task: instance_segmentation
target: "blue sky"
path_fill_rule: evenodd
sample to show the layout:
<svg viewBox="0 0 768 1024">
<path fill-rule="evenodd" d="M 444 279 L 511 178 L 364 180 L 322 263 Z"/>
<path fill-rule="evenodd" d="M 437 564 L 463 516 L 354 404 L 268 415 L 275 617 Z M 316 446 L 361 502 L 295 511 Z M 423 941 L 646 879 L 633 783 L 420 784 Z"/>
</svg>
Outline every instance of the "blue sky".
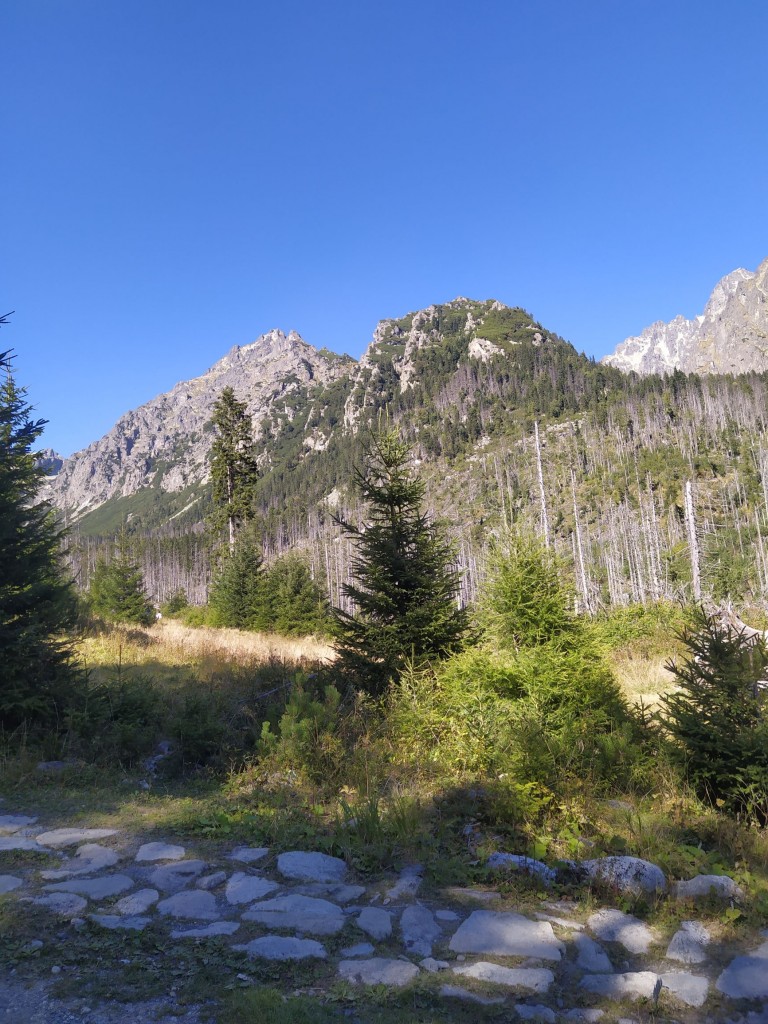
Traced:
<svg viewBox="0 0 768 1024">
<path fill-rule="evenodd" d="M 3 56 L 0 71 L 1 178 L 0 312 L 16 310 L 0 341 L 17 352 L 17 378 L 49 426 L 43 440 L 66 455 L 103 435 L 122 413 L 208 368 L 235 344 L 245 344 L 272 327 L 298 330 L 309 343 L 360 356 L 378 320 L 463 295 L 525 306 L 544 325 L 598 358 L 655 320 L 699 313 L 718 278 L 738 266 L 754 269 L 768 254 L 766 59 L 768 5 L 708 0 L 550 0 L 386 0 L 5 0 L 0 13 Z"/>
</svg>

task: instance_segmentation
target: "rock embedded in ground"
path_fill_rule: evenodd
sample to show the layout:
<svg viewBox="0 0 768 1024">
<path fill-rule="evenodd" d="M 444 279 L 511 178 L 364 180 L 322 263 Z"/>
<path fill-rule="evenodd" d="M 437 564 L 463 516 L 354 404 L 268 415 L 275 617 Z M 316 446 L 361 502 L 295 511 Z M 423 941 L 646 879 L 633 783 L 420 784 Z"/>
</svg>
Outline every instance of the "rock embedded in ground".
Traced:
<svg viewBox="0 0 768 1024">
<path fill-rule="evenodd" d="M 575 921 L 557 916 L 552 914 L 537 912 L 532 916 L 539 921 L 547 921 L 560 927 L 579 932 L 583 930 L 584 925 Z"/>
<path fill-rule="evenodd" d="M 152 842 L 142 845 L 139 849 L 135 858 L 135 862 L 177 861 L 183 859 L 186 852 L 184 847 L 163 842 Z"/>
<path fill-rule="evenodd" d="M 557 871 L 549 867 L 541 861 L 523 855 L 511 854 L 503 852 L 497 852 L 490 855 L 487 861 L 487 867 L 492 870 L 502 870 L 507 869 L 518 871 L 538 877 L 546 884 L 554 882 L 557 876 Z"/>
<path fill-rule="evenodd" d="M 364 886 L 328 883 L 308 883 L 308 884 L 293 886 L 292 891 L 298 894 L 316 897 L 327 898 L 335 902 L 343 904 L 356 900 L 365 894 L 366 890 Z"/>
<path fill-rule="evenodd" d="M 445 998 L 454 998 L 484 1006 L 501 1005 L 506 1001 L 504 996 L 498 996 L 494 997 L 486 996 L 482 996 L 476 993 L 460 987 L 446 984 L 439 989 L 439 994 Z"/>
<path fill-rule="evenodd" d="M 262 898 L 280 887 L 278 884 L 261 877 L 251 875 L 241 872 L 236 872 L 229 880 L 226 887 L 225 894 L 228 903 L 232 905 L 251 903 Z"/>
<path fill-rule="evenodd" d="M 424 957 L 431 956 L 433 943 L 442 935 L 442 930 L 431 911 L 424 906 L 413 905 L 406 908 L 401 915 L 400 928 L 405 949 L 408 954 Z"/>
<path fill-rule="evenodd" d="M 573 1008 L 562 1015 L 563 1021 L 575 1022 L 575 1024 L 595 1024 L 602 1019 L 604 1015 L 604 1011 L 596 1008 Z"/>
<path fill-rule="evenodd" d="M 676 899 L 704 900 L 711 898 L 726 901 L 743 899 L 744 891 L 729 876 L 708 875 L 698 875 L 691 879 L 678 882 L 674 887 L 673 894 Z"/>
<path fill-rule="evenodd" d="M 74 845 L 85 842 L 107 838 L 117 834 L 117 830 L 110 829 L 66 828 L 62 828 L 38 834 L 37 841 L 41 845 L 58 848 Z"/>
<path fill-rule="evenodd" d="M 328 955 L 325 949 L 318 941 L 280 936 L 268 935 L 256 939 L 244 945 L 232 946 L 234 950 L 244 952 L 250 957 L 277 961 L 298 960 L 313 958 L 325 959 Z"/>
<path fill-rule="evenodd" d="M 297 851 L 291 851 L 279 855 L 277 859 L 277 867 L 280 874 L 289 879 L 306 882 L 340 883 L 344 881 L 347 873 L 346 863 L 342 860 L 322 853 Z"/>
<path fill-rule="evenodd" d="M 298 931 L 316 935 L 329 935 L 336 934 L 343 929 L 346 919 L 340 907 L 328 901 L 298 894 L 291 894 L 256 903 L 242 915 L 242 920 L 257 922 L 265 927 Z"/>
<path fill-rule="evenodd" d="M 338 972 L 342 979 L 352 984 L 375 985 L 381 984 L 391 987 L 403 987 L 415 979 L 419 974 L 419 968 L 406 960 L 382 958 L 372 958 L 368 960 L 341 960 L 338 966 Z"/>
<path fill-rule="evenodd" d="M 340 955 L 347 958 L 368 957 L 374 953 L 374 946 L 370 943 L 362 942 L 341 950 Z"/>
<path fill-rule="evenodd" d="M 536 922 L 516 913 L 476 910 L 459 927 L 450 941 L 450 949 L 458 953 L 482 953 L 503 956 L 523 956 L 560 961 L 564 946 L 555 936 L 550 924 L 546 922 Z"/>
<path fill-rule="evenodd" d="M 230 852 L 229 858 L 246 864 L 255 863 L 267 856 L 269 852 L 269 848 L 257 848 L 240 846 Z"/>
<path fill-rule="evenodd" d="M 541 1005 L 516 1004 L 515 1008 L 517 1015 L 523 1020 L 529 1020 L 543 1022 L 543 1024 L 557 1024 L 557 1018 L 554 1011 L 551 1008 Z"/>
<path fill-rule="evenodd" d="M 450 966 L 449 961 L 439 960 L 432 957 L 428 957 L 420 961 L 419 966 L 424 970 L 430 973 L 437 973 L 444 970 L 447 970 Z"/>
<path fill-rule="evenodd" d="M 487 962 L 481 961 L 473 964 L 461 965 L 453 968 L 453 973 L 459 975 L 472 978 L 479 981 L 492 983 L 510 988 L 523 988 L 541 994 L 546 994 L 554 981 L 554 974 L 550 970 L 543 968 L 511 968 Z"/>
<path fill-rule="evenodd" d="M 132 916 L 145 914 L 159 899 L 159 892 L 155 889 L 144 888 L 123 898 L 116 903 L 115 908 L 120 915 Z"/>
<path fill-rule="evenodd" d="M 605 950 L 596 942 L 584 934 L 576 934 L 572 941 L 577 951 L 576 965 L 582 970 L 591 973 L 609 973 L 613 970 L 613 966 Z"/>
<path fill-rule="evenodd" d="M 655 990 L 660 978 L 656 973 L 648 971 L 639 971 L 620 974 L 598 974 L 588 975 L 582 978 L 579 984 L 580 988 L 593 994 L 619 1001 L 627 999 L 633 1000 L 641 998 L 649 1000 L 653 1000 Z"/>
<path fill-rule="evenodd" d="M 111 930 L 120 930 L 143 931 L 152 920 L 148 917 L 139 915 L 128 916 L 97 914 L 90 914 L 90 920 L 104 928 Z"/>
<path fill-rule="evenodd" d="M 648 926 L 633 916 L 616 909 L 604 909 L 588 917 L 587 924 L 591 931 L 601 940 L 605 942 L 619 942 L 629 953 L 642 954 L 646 953 L 655 940 L 655 935 Z"/>
<path fill-rule="evenodd" d="M 658 866 L 639 858 L 628 856 L 610 856 L 598 859 L 585 861 L 580 865 L 591 879 L 602 882 L 615 888 L 620 892 L 635 895 L 642 895 L 666 892 L 667 884 L 666 877 Z"/>
<path fill-rule="evenodd" d="M 708 955 L 704 948 L 710 942 L 710 936 L 708 931 L 701 923 L 693 921 L 683 921 L 678 931 L 673 935 L 666 952 L 666 957 L 684 963 L 700 963 L 706 960 Z"/>
<path fill-rule="evenodd" d="M 134 887 L 134 880 L 125 875 L 116 874 L 87 879 L 74 879 L 44 886 L 45 891 L 53 892 L 57 891 L 77 894 L 93 900 L 98 900 L 118 895 Z"/>
<path fill-rule="evenodd" d="M 0 852 L 13 851 L 31 851 L 45 853 L 51 853 L 50 849 L 40 846 L 35 839 L 16 835 L 0 836 Z"/>
<path fill-rule="evenodd" d="M 93 874 L 106 868 L 113 867 L 120 858 L 115 851 L 97 844 L 85 844 L 79 848 L 74 856 L 65 860 L 61 868 L 41 871 L 41 876 L 47 880 L 65 879 L 88 874 Z"/>
<path fill-rule="evenodd" d="M 390 912 L 380 908 L 369 907 L 362 910 L 356 922 L 357 926 L 372 938 L 378 941 L 387 939 L 392 934 L 392 916 Z"/>
<path fill-rule="evenodd" d="M 663 972 L 660 976 L 662 980 L 663 987 L 668 990 L 680 1001 L 689 1006 L 700 1008 L 706 1001 L 710 984 L 706 977 L 698 976 L 685 972 Z"/>
<path fill-rule="evenodd" d="M 0 815 L 0 835 L 6 835 L 16 833 L 21 829 L 34 824 L 38 820 L 37 818 L 23 815 Z"/>
<path fill-rule="evenodd" d="M 736 957 L 720 975 L 716 982 L 716 989 L 732 999 L 768 999 L 768 941 L 749 954 Z"/>
<path fill-rule="evenodd" d="M 413 865 L 408 865 L 402 869 L 395 885 L 387 891 L 387 897 L 391 900 L 398 900 L 404 897 L 411 898 L 415 897 L 420 887 L 423 875 L 423 867 L 417 863 Z"/>
<path fill-rule="evenodd" d="M 240 923 L 231 921 L 215 921 L 210 924 L 199 928 L 185 929 L 176 929 L 171 931 L 171 938 L 177 939 L 180 938 L 205 938 L 226 935 L 233 935 L 240 927 Z"/>
<path fill-rule="evenodd" d="M 20 887 L 23 883 L 22 879 L 12 875 L 0 875 L 0 895 L 10 892 Z"/>
<path fill-rule="evenodd" d="M 177 918 L 200 920 L 215 920 L 220 917 L 214 896 L 207 892 L 200 890 L 187 890 L 175 894 L 157 903 L 157 911 L 162 915 Z"/>
<path fill-rule="evenodd" d="M 224 871 L 218 871 L 198 878 L 195 883 L 195 887 L 204 890 L 210 890 L 217 887 L 227 880 L 227 873 Z"/>
<path fill-rule="evenodd" d="M 60 917 L 71 918 L 80 915 L 87 905 L 87 901 L 79 895 L 67 893 L 52 893 L 34 899 L 33 903 L 55 913 Z"/>
<path fill-rule="evenodd" d="M 149 881 L 151 885 L 166 893 L 175 893 L 185 888 L 204 872 L 207 866 L 206 862 L 199 860 L 182 860 L 176 862 L 165 864 L 154 869 L 149 876 Z"/>
</svg>

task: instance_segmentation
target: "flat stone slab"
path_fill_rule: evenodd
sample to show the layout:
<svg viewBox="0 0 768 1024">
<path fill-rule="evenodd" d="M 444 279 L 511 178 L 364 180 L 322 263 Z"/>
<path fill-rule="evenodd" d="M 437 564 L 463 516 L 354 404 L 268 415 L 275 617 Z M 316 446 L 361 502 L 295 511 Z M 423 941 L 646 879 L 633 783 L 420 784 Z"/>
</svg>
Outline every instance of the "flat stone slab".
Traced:
<svg viewBox="0 0 768 1024">
<path fill-rule="evenodd" d="M 547 921 L 560 927 L 579 932 L 584 930 L 584 925 L 575 921 L 552 914 L 540 912 L 537 912 L 532 915 L 536 920 L 543 921 Z"/>
<path fill-rule="evenodd" d="M 413 981 L 420 973 L 417 966 L 404 960 L 383 958 L 372 958 L 368 960 L 341 960 L 338 966 L 338 972 L 341 978 L 352 984 L 375 985 L 381 984 L 391 987 L 403 987 Z"/>
<path fill-rule="evenodd" d="M 450 949 L 458 953 L 484 953 L 492 955 L 538 957 L 544 959 L 557 961 L 561 959 L 564 946 L 555 936 L 551 925 L 547 922 L 537 922 L 512 912 L 497 912 L 477 909 L 459 927 L 450 941 Z"/>
<path fill-rule="evenodd" d="M 150 922 L 151 918 L 144 916 L 123 916 L 113 915 L 91 914 L 89 919 L 100 926 L 110 930 L 120 930 L 143 931 Z"/>
<path fill-rule="evenodd" d="M 433 942 L 442 935 L 442 929 L 435 919 L 431 911 L 425 907 L 413 905 L 406 907 L 402 914 L 400 922 L 401 933 L 406 952 L 410 954 L 422 957 L 431 957 Z"/>
<path fill-rule="evenodd" d="M 249 875 L 242 872 L 236 872 L 230 879 L 226 886 L 225 895 L 228 903 L 232 905 L 251 903 L 262 898 L 280 887 L 278 884 L 257 876 Z"/>
<path fill-rule="evenodd" d="M 725 995 L 737 999 L 768 999 L 768 942 L 764 942 L 759 948 L 747 955 L 736 957 L 717 979 L 716 988 Z"/>
<path fill-rule="evenodd" d="M 357 926 L 372 938 L 378 941 L 387 939 L 392 933 L 392 914 L 382 908 L 369 907 L 363 909 L 356 921 Z"/>
<path fill-rule="evenodd" d="M 694 921 L 684 921 L 671 939 L 665 957 L 684 963 L 700 963 L 706 960 L 708 955 L 704 947 L 710 942 L 710 936 L 708 931 L 701 923 Z"/>
<path fill-rule="evenodd" d="M 162 892 L 175 893 L 183 889 L 190 884 L 206 870 L 207 864 L 200 860 L 182 860 L 177 862 L 162 865 L 153 870 L 149 877 L 150 885 L 157 888 Z"/>
<path fill-rule="evenodd" d="M 340 907 L 328 901 L 298 894 L 286 895 L 257 903 L 242 915 L 242 920 L 254 921 L 270 928 L 297 930 L 315 935 L 332 935 L 342 930 L 346 919 Z"/>
<path fill-rule="evenodd" d="M 447 970 L 450 966 L 449 961 L 439 960 L 432 957 L 428 957 L 420 961 L 419 966 L 422 969 L 430 973 L 437 973 L 444 970 Z"/>
<path fill-rule="evenodd" d="M 38 819 L 35 817 L 31 817 L 23 815 L 0 815 L 0 835 L 5 835 L 15 833 L 21 829 L 34 824 Z"/>
<path fill-rule="evenodd" d="M 648 971 L 619 974 L 594 974 L 583 977 L 579 983 L 580 988 L 591 993 L 607 998 L 622 1001 L 627 999 L 632 1000 L 641 998 L 652 1000 L 656 986 L 660 979 L 658 974 Z"/>
<path fill-rule="evenodd" d="M 103 899 L 125 892 L 134 887 L 135 883 L 129 876 L 117 874 L 118 875 L 107 875 L 91 879 L 77 879 L 51 884 L 44 886 L 44 891 L 74 893 L 95 900 Z"/>
<path fill-rule="evenodd" d="M 591 931 L 601 940 L 607 942 L 618 942 L 631 953 L 640 954 L 646 953 L 655 940 L 655 936 L 651 929 L 638 919 L 617 909 L 604 909 L 590 916 L 587 923 Z"/>
<path fill-rule="evenodd" d="M 685 972 L 663 972 L 661 976 L 663 987 L 669 991 L 680 1001 L 687 1005 L 699 1008 L 704 1005 L 708 996 L 709 982 L 706 977 L 698 976 Z"/>
<path fill-rule="evenodd" d="M 184 847 L 163 842 L 151 842 L 140 847 L 135 858 L 136 862 L 177 861 L 183 859 L 186 852 Z"/>
<path fill-rule="evenodd" d="M 40 875 L 47 880 L 65 879 L 81 875 L 92 874 L 115 865 L 120 858 L 115 851 L 97 844 L 85 844 L 79 848 L 74 856 L 65 860 L 61 869 L 43 870 Z"/>
<path fill-rule="evenodd" d="M 515 1008 L 518 1016 L 522 1019 L 543 1022 L 543 1024 L 557 1024 L 557 1018 L 555 1013 L 551 1008 L 541 1005 L 517 1004 Z"/>
<path fill-rule="evenodd" d="M 420 887 L 423 876 L 424 870 L 422 866 L 418 864 L 408 865 L 402 869 L 395 885 L 387 891 L 387 897 L 391 900 L 398 900 L 404 898 L 411 898 L 415 897 Z"/>
<path fill-rule="evenodd" d="M 87 901 L 79 895 L 67 893 L 53 893 L 33 899 L 33 903 L 57 914 L 62 917 L 68 918 L 79 916 L 87 906 Z"/>
<path fill-rule="evenodd" d="M 486 1006 L 499 1005 L 505 1002 L 505 997 L 501 996 L 492 997 L 479 995 L 479 994 L 457 986 L 445 984 L 439 990 L 439 994 L 445 998 L 455 998 L 464 1001 Z"/>
<path fill-rule="evenodd" d="M 208 892 L 201 890 L 190 890 L 177 893 L 157 903 L 157 909 L 160 914 L 177 918 L 200 920 L 217 920 L 220 916 L 217 906 L 215 897 Z"/>
<path fill-rule="evenodd" d="M 159 892 L 155 889 L 145 888 L 123 898 L 116 903 L 115 908 L 121 915 L 132 916 L 145 914 L 159 900 Z"/>
<path fill-rule="evenodd" d="M 50 853 L 50 849 L 40 846 L 35 839 L 15 835 L 5 836 L 0 835 L 0 852 L 7 851 L 32 851 L 44 853 Z"/>
<path fill-rule="evenodd" d="M 10 875 L 0 875 L 0 895 L 10 892 L 20 887 L 23 883 L 23 879 Z"/>
<path fill-rule="evenodd" d="M 591 973 L 609 973 L 613 970 L 613 966 L 605 950 L 596 942 L 584 934 L 576 934 L 572 941 L 577 951 L 576 965 L 582 970 Z"/>
<path fill-rule="evenodd" d="M 501 852 L 497 852 L 490 855 L 486 863 L 491 870 L 507 870 L 518 871 L 539 877 L 546 884 L 553 882 L 557 876 L 557 871 L 538 860 L 526 856 Z"/>
<path fill-rule="evenodd" d="M 298 881 L 336 883 L 343 882 L 347 873 L 346 863 L 342 860 L 325 854 L 314 852 L 291 851 L 279 855 L 277 859 L 277 869 L 284 877 Z"/>
<path fill-rule="evenodd" d="M 37 836 L 37 841 L 41 845 L 57 848 L 69 846 L 84 842 L 107 838 L 117 834 L 117 830 L 110 829 L 66 828 L 62 828 L 42 833 Z"/>
<path fill-rule="evenodd" d="M 177 929 L 171 931 L 171 938 L 203 938 L 234 934 L 240 927 L 240 922 L 226 921 L 217 921 L 199 928 L 185 929 Z"/>
<path fill-rule="evenodd" d="M 726 901 L 743 899 L 744 891 L 729 876 L 708 875 L 698 875 L 691 879 L 678 882 L 674 887 L 673 894 L 676 899 L 685 899 L 702 900 L 710 898 Z"/>
<path fill-rule="evenodd" d="M 511 988 L 522 988 L 541 994 L 545 994 L 554 982 L 554 975 L 550 970 L 543 968 L 511 968 L 487 962 L 481 961 L 476 963 L 457 966 L 453 968 L 453 973 L 462 976 Z"/>
<path fill-rule="evenodd" d="M 374 946 L 370 943 L 362 942 L 341 950 L 341 956 L 348 958 L 365 957 L 371 956 L 375 951 Z"/>
<path fill-rule="evenodd" d="M 325 948 L 318 942 L 314 940 L 269 935 L 253 940 L 245 945 L 238 945 L 231 948 L 245 953 L 250 957 L 277 961 L 300 960 L 311 958 L 325 959 L 327 955 Z"/>
<path fill-rule="evenodd" d="M 250 864 L 258 862 L 268 855 L 270 848 L 257 848 L 242 846 L 230 851 L 229 858 L 246 864 Z"/>
<path fill-rule="evenodd" d="M 293 892 L 303 895 L 326 898 L 338 903 L 344 904 L 358 899 L 366 893 L 365 887 L 345 884 L 321 883 L 310 883 L 292 887 Z"/>
<path fill-rule="evenodd" d="M 209 890 L 215 888 L 227 880 L 227 873 L 224 871 L 218 871 L 202 877 L 198 878 L 195 883 L 195 887 L 200 889 Z"/>
<path fill-rule="evenodd" d="M 623 893 L 638 895 L 666 892 L 667 886 L 666 877 L 659 867 L 647 861 L 632 856 L 611 856 L 582 862 L 581 866 L 590 878 L 611 886 Z"/>
</svg>

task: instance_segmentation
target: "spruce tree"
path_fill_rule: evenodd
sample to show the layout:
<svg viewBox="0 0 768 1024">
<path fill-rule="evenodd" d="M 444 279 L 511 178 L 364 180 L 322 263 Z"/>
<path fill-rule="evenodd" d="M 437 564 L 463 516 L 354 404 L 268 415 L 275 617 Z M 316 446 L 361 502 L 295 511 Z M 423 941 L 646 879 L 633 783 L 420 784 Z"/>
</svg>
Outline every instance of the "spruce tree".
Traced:
<svg viewBox="0 0 768 1024">
<path fill-rule="evenodd" d="M 460 574 L 453 564 L 453 549 L 423 509 L 424 483 L 414 475 L 410 465 L 410 448 L 393 429 L 374 433 L 364 451 L 363 466 L 354 472 L 359 492 L 368 506 L 367 524 L 360 528 L 340 519 L 340 525 L 352 536 L 357 550 L 351 566 L 354 582 L 344 587 L 344 594 L 355 606 L 354 614 L 335 608 L 335 632 L 341 667 L 351 673 L 352 681 L 374 695 L 381 693 L 409 661 L 420 664 L 446 656 L 461 648 L 468 626 L 468 611 L 457 607 Z"/>
<path fill-rule="evenodd" d="M 149 625 L 154 619 L 154 613 L 145 593 L 143 575 L 140 568 L 128 554 L 126 535 L 122 533 L 119 539 L 116 554 L 109 563 L 102 559 L 97 562 L 91 582 L 89 595 L 94 612 L 105 619 L 121 625 Z"/>
<path fill-rule="evenodd" d="M 0 352 L 0 722 L 11 729 L 25 720 L 55 719 L 59 697 L 63 699 L 74 674 L 67 631 L 72 626 L 75 615 L 74 591 L 62 568 L 60 551 L 61 533 L 51 506 L 37 497 L 44 471 L 36 464 L 33 448 L 47 421 L 30 419 L 31 408 L 25 400 L 25 390 L 17 387 L 13 378 L 11 352 Z"/>
<path fill-rule="evenodd" d="M 213 407 L 212 422 L 218 433 L 211 450 L 211 475 L 212 479 L 214 511 L 210 519 L 213 527 L 220 527 L 226 524 L 228 529 L 230 553 L 234 551 L 236 534 L 244 522 L 254 516 L 254 488 L 258 478 L 258 471 L 255 446 L 253 442 L 251 419 L 245 403 L 237 400 L 231 387 L 225 387 Z"/>
<path fill-rule="evenodd" d="M 214 625 L 243 629 L 268 629 L 268 607 L 264 586 L 264 576 L 261 553 L 255 537 L 247 530 L 237 538 L 234 549 L 225 556 L 212 583 L 209 598 Z"/>
</svg>

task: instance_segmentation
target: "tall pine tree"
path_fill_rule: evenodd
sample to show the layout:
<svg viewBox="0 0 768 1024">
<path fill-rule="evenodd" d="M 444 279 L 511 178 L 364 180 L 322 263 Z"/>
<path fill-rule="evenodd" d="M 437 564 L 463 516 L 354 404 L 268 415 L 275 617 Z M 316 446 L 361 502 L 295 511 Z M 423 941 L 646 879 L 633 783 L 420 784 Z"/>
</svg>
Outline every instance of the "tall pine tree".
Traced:
<svg viewBox="0 0 768 1024">
<path fill-rule="evenodd" d="M 246 403 L 236 400 L 232 387 L 225 387 L 213 407 L 212 423 L 218 432 L 211 449 L 211 470 L 214 510 L 210 520 L 215 528 L 227 524 L 230 552 L 234 551 L 236 534 L 241 525 L 254 515 L 254 488 L 258 478 L 258 471 L 255 446 L 253 441 L 251 418 L 247 411 Z"/>
<path fill-rule="evenodd" d="M 60 559 L 61 533 L 51 506 L 37 497 L 44 472 L 36 463 L 33 447 L 47 421 L 31 419 L 25 391 L 15 385 L 10 351 L 0 354 L 0 722 L 10 729 L 26 721 L 45 721 L 56 718 L 58 701 L 66 698 L 67 686 L 73 675 L 67 631 L 74 622 L 75 602 L 71 584 L 64 575 Z"/>
</svg>

